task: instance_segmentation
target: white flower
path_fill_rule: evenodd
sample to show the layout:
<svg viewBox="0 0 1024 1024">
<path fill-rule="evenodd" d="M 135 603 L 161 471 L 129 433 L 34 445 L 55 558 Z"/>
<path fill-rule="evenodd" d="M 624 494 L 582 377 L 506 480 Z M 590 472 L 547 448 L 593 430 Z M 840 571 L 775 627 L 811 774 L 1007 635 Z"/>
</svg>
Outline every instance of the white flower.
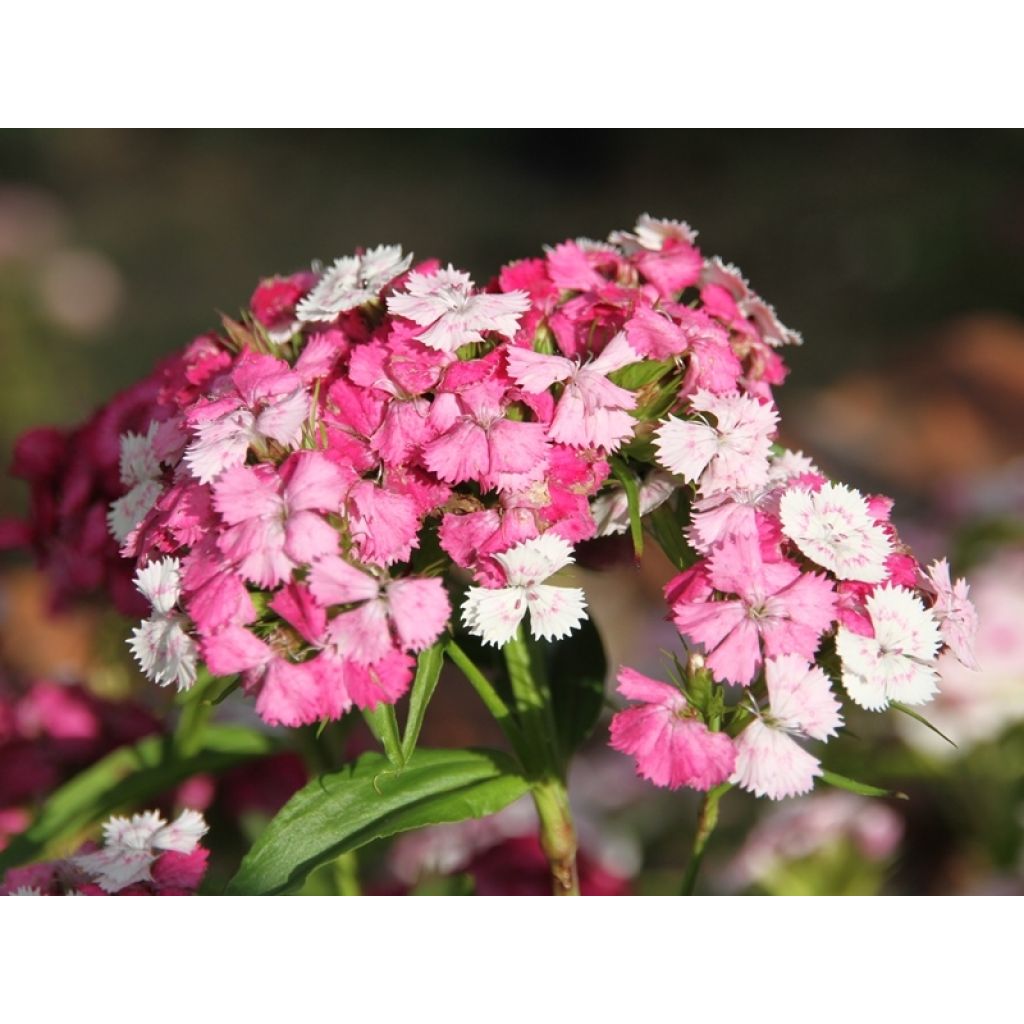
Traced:
<svg viewBox="0 0 1024 1024">
<path fill-rule="evenodd" d="M 524 542 L 495 557 L 505 571 L 507 586 L 499 589 L 469 587 L 462 611 L 464 624 L 471 633 L 481 638 L 485 644 L 502 647 L 511 639 L 528 610 L 531 633 L 535 639 L 560 639 L 570 634 L 586 617 L 583 589 L 544 585 L 543 581 L 572 562 L 572 546 L 560 536 L 549 533 Z"/>
<path fill-rule="evenodd" d="M 827 483 L 816 492 L 801 488 L 792 488 L 783 495 L 780 502 L 780 515 L 783 531 L 809 559 L 834 573 L 837 579 L 873 583 L 880 583 L 887 577 L 886 560 L 892 550 L 891 542 L 882 526 L 872 517 L 866 501 L 859 492 L 844 485 Z"/>
<path fill-rule="evenodd" d="M 671 240 L 693 245 L 698 233 L 685 222 L 676 220 L 654 218 L 645 213 L 639 217 L 633 232 L 613 231 L 609 237 L 609 241 L 620 246 L 628 252 L 634 252 L 640 249 L 659 251 L 663 248 L 666 241 Z"/>
<path fill-rule="evenodd" d="M 114 816 L 103 825 L 104 846 L 101 850 L 73 857 L 71 862 L 90 875 L 108 893 L 117 892 L 133 884 L 151 879 L 150 870 L 152 864 L 163 851 L 173 851 L 184 854 L 193 852 L 208 828 L 202 815 L 194 810 L 186 810 L 169 825 L 158 812 L 150 811 L 134 815 L 131 819 Z"/>
<path fill-rule="evenodd" d="M 806 474 L 821 475 L 820 471 L 810 458 L 799 451 L 787 450 L 771 457 L 769 467 L 769 482 L 773 484 L 782 484 L 794 477 Z"/>
<path fill-rule="evenodd" d="M 813 788 L 813 779 L 821 775 L 820 762 L 796 742 L 793 735 L 826 741 L 842 723 L 840 705 L 831 690 L 828 678 L 819 667 L 810 665 L 798 655 L 788 654 L 765 660 L 765 677 L 770 706 L 743 730 L 736 739 L 737 762 L 731 781 L 756 795 L 779 799 L 808 792 Z"/>
<path fill-rule="evenodd" d="M 323 275 L 308 295 L 296 306 L 297 319 L 304 322 L 332 322 L 339 314 L 378 298 L 383 288 L 392 280 L 407 270 L 412 260 L 412 254 L 402 257 L 401 246 L 380 245 L 360 255 L 339 258 Z"/>
<path fill-rule="evenodd" d="M 774 405 L 762 403 L 752 396 L 735 394 L 720 396 L 702 389 L 695 392 L 691 399 L 692 408 L 715 416 L 715 426 L 707 422 L 671 418 L 662 424 L 654 435 L 659 465 L 693 483 L 699 479 L 701 492 L 705 496 L 721 491 L 758 487 L 767 481 L 771 440 L 778 418 Z"/>
<path fill-rule="evenodd" d="M 11 896 L 42 896 L 43 894 L 41 890 L 36 887 L 22 886 L 13 890 L 6 895 Z"/>
<path fill-rule="evenodd" d="M 906 588 L 888 585 L 874 591 L 867 599 L 866 604 L 874 633 L 873 637 L 862 636 L 843 626 L 839 627 L 836 639 L 837 652 L 842 660 L 842 681 L 849 695 L 859 705 L 869 710 L 884 710 L 892 700 L 914 705 L 926 703 L 936 693 L 938 676 L 935 658 L 942 641 L 936 619 L 917 596 Z"/>
<path fill-rule="evenodd" d="M 135 586 L 153 605 L 153 615 L 134 630 L 128 642 L 134 656 L 148 678 L 162 686 L 175 682 L 179 691 L 190 688 L 196 680 L 197 651 L 195 642 L 183 627 L 184 617 L 174 610 L 180 596 L 181 577 L 180 564 L 177 558 L 165 558 L 157 562 L 152 562 L 135 574 Z"/>
<path fill-rule="evenodd" d="M 144 436 L 129 431 L 121 435 L 119 467 L 121 482 L 129 489 L 124 495 L 112 503 L 107 514 L 108 529 L 120 546 L 131 532 L 139 525 L 159 498 L 164 486 L 161 479 L 160 459 L 155 449 L 155 440 L 159 425 L 153 422 Z"/>
<path fill-rule="evenodd" d="M 473 282 L 468 274 L 456 270 L 450 265 L 431 274 L 410 273 L 407 283 L 407 293 L 400 293 L 388 298 L 388 311 L 412 321 L 425 329 L 415 336 L 420 342 L 436 350 L 453 352 L 465 344 L 482 340 L 482 331 L 493 331 L 511 338 L 516 333 L 521 315 L 530 307 L 529 295 L 523 290 L 500 294 L 473 294 Z"/>
</svg>

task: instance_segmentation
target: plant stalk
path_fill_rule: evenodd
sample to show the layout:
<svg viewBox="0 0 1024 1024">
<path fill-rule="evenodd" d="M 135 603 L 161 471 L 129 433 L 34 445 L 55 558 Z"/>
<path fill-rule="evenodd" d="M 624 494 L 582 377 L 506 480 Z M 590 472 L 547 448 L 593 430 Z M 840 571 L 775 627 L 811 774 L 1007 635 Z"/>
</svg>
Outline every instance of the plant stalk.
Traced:
<svg viewBox="0 0 1024 1024">
<path fill-rule="evenodd" d="M 689 863 L 683 879 L 680 895 L 693 896 L 697 879 L 706 846 L 718 822 L 719 803 L 722 796 L 733 786 L 727 782 L 722 784 L 706 793 L 702 801 Z"/>
</svg>

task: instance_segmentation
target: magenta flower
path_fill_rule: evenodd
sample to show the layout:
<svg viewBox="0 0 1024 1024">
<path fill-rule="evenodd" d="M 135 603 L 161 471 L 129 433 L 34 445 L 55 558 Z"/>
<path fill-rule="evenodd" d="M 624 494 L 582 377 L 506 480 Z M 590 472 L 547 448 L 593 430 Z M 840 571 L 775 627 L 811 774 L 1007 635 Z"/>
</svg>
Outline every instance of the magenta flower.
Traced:
<svg viewBox="0 0 1024 1024">
<path fill-rule="evenodd" d="M 673 788 L 684 786 L 706 791 L 723 782 L 732 774 L 736 760 L 736 751 L 732 740 L 724 733 L 710 731 L 679 689 L 641 674 L 633 669 L 625 667 L 620 670 L 618 691 L 627 698 L 642 703 L 615 714 L 610 725 L 612 748 L 635 757 L 638 774 L 659 786 Z"/>
</svg>

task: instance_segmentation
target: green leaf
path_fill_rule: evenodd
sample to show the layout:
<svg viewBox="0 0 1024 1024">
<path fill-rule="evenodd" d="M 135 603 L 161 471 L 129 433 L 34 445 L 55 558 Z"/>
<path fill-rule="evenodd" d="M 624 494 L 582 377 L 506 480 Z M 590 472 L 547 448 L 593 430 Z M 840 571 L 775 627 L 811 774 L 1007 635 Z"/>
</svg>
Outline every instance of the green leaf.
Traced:
<svg viewBox="0 0 1024 1024">
<path fill-rule="evenodd" d="M 425 826 L 486 816 L 495 813 L 528 791 L 528 783 L 516 769 L 514 762 L 502 752 L 475 749 L 455 750 L 418 749 L 403 769 L 395 770 L 381 754 L 369 753 L 338 771 L 313 780 L 286 804 L 247 854 L 227 889 L 227 895 L 271 895 L 296 890 L 314 868 L 344 853 L 380 839 Z"/>
<path fill-rule="evenodd" d="M 272 753 L 279 746 L 272 737 L 240 726 L 207 726 L 199 748 L 190 756 L 182 757 L 175 750 L 169 737 L 148 737 L 134 746 L 119 748 L 66 783 L 52 794 L 29 829 L 15 838 L 0 855 L 0 875 L 9 868 L 38 857 L 48 845 L 70 837 L 122 808 L 140 805 L 162 794 L 193 775 L 201 773 L 219 773 L 240 762 Z"/>
<path fill-rule="evenodd" d="M 957 750 L 959 746 L 941 731 L 923 715 L 910 707 L 898 701 L 890 701 L 890 706 L 894 709 L 912 718 L 925 726 Z"/>
<path fill-rule="evenodd" d="M 628 509 L 630 520 L 630 530 L 636 557 L 638 559 L 643 555 L 643 526 L 641 518 L 638 483 L 635 475 L 621 459 L 611 457 L 609 464 L 612 474 L 622 485 L 626 493 Z"/>
<path fill-rule="evenodd" d="M 647 522 L 658 544 L 675 567 L 682 570 L 696 562 L 696 556 L 686 541 L 678 512 L 673 506 L 671 498 L 647 515 Z"/>
<path fill-rule="evenodd" d="M 860 795 L 874 797 L 890 797 L 904 800 L 909 799 L 906 794 L 896 791 L 890 791 L 853 780 L 828 770 L 822 770 L 821 780 L 831 786 L 849 791 Z"/>
<path fill-rule="evenodd" d="M 675 364 L 673 359 L 663 361 L 645 360 L 631 364 L 613 372 L 607 376 L 611 381 L 619 386 L 629 390 L 636 390 L 657 381 L 673 368 Z"/>
<path fill-rule="evenodd" d="M 593 730 L 604 706 L 607 663 L 601 637 L 593 622 L 588 617 L 577 631 L 554 645 L 548 672 L 552 704 L 561 749 L 567 760 Z"/>
<path fill-rule="evenodd" d="M 438 682 L 443 662 L 444 647 L 440 641 L 418 655 L 417 669 L 411 692 L 409 707 L 402 742 L 402 751 L 406 761 L 413 754 L 421 731 L 427 708 Z"/>
<path fill-rule="evenodd" d="M 374 736 L 383 746 L 388 759 L 393 767 L 400 768 L 404 766 L 405 762 L 394 705 L 381 702 L 373 709 L 362 709 L 363 717 Z"/>
</svg>

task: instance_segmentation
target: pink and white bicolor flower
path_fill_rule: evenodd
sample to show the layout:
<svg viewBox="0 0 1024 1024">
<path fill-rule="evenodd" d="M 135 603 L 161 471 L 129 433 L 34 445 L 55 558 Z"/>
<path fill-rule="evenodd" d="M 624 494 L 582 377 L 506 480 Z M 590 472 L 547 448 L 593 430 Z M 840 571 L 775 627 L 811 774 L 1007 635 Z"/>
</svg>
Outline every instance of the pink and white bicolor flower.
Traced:
<svg viewBox="0 0 1024 1024">
<path fill-rule="evenodd" d="M 548 391 L 554 383 L 565 383 L 547 434 L 552 440 L 579 448 L 602 448 L 609 453 L 617 450 L 624 440 L 632 436 L 637 421 L 626 411 L 635 408 L 637 396 L 607 379 L 609 373 L 639 361 L 641 357 L 630 345 L 624 332 L 619 332 L 596 358 L 586 361 L 539 353 L 527 348 L 513 347 L 507 351 L 508 373 L 527 394 L 541 394 Z"/>
<path fill-rule="evenodd" d="M 150 868 L 156 859 L 166 850 L 190 855 L 209 829 L 201 813 L 186 809 L 174 822 L 168 824 L 157 811 L 147 811 L 129 818 L 114 816 L 103 825 L 104 847 L 97 851 L 72 857 L 73 864 L 93 877 L 107 893 L 116 893 L 133 884 L 151 880 Z"/>
<path fill-rule="evenodd" d="M 149 600 L 153 608 L 153 614 L 136 628 L 128 642 L 133 654 L 147 678 L 162 686 L 175 682 L 179 691 L 189 689 L 195 683 L 197 652 L 195 643 L 184 627 L 186 617 L 176 611 L 176 606 L 181 594 L 181 572 L 179 559 L 169 557 L 148 564 L 145 568 L 138 570 L 135 577 L 136 588 Z"/>
<path fill-rule="evenodd" d="M 395 294 L 388 299 L 388 312 L 412 321 L 424 329 L 414 336 L 424 345 L 443 352 L 453 352 L 466 343 L 482 341 L 482 331 L 493 331 L 508 337 L 515 336 L 521 315 L 529 308 L 530 302 L 527 292 L 515 291 L 499 294 L 473 293 L 474 285 L 469 275 L 450 266 L 430 274 L 411 273 L 406 282 L 407 292 Z"/>
<path fill-rule="evenodd" d="M 944 558 L 934 562 L 928 569 L 927 580 L 937 595 L 932 611 L 938 620 L 943 639 L 953 654 L 965 667 L 976 670 L 980 667 L 974 651 L 978 625 L 978 614 L 969 596 L 969 586 L 964 578 L 958 578 L 954 584 L 951 580 L 949 562 Z"/>
<path fill-rule="evenodd" d="M 584 591 L 580 588 L 552 586 L 542 582 L 573 562 L 571 543 L 552 533 L 548 533 L 521 543 L 494 557 L 505 573 L 506 587 L 496 589 L 469 587 L 462 610 L 463 623 L 472 634 L 481 638 L 485 644 L 502 647 L 511 639 L 528 611 L 530 615 L 530 631 L 535 639 L 558 640 L 569 635 L 586 617 Z"/>
<path fill-rule="evenodd" d="M 842 661 L 842 679 L 849 696 L 859 705 L 869 710 L 882 711 L 894 701 L 917 705 L 928 702 L 937 691 L 938 678 L 936 659 L 942 641 L 938 621 L 911 590 L 898 586 L 887 585 L 874 590 L 865 600 L 874 636 L 859 635 L 843 625 L 838 628 L 836 639 L 836 649 Z"/>
<path fill-rule="evenodd" d="M 673 417 L 662 424 L 654 435 L 659 465 L 691 482 L 700 482 L 701 493 L 705 496 L 724 490 L 738 490 L 761 486 L 768 481 L 771 443 L 778 419 L 777 409 L 753 397 L 736 393 L 719 396 L 705 390 L 698 390 L 691 398 L 692 409 L 715 416 L 714 426 L 705 420 L 687 420 Z"/>
<path fill-rule="evenodd" d="M 403 257 L 401 247 L 397 245 L 380 245 L 359 255 L 342 257 L 326 270 L 310 292 L 296 307 L 296 317 L 303 322 L 332 322 L 341 314 L 378 298 L 386 285 L 409 268 L 412 260 L 412 253 Z"/>
<path fill-rule="evenodd" d="M 817 492 L 801 487 L 790 488 L 781 496 L 779 511 L 783 532 L 810 560 L 831 571 L 838 580 L 853 580 L 866 583 L 881 583 L 887 576 L 886 558 L 892 553 L 892 544 L 884 529 L 871 514 L 867 502 L 859 492 L 842 484 L 826 483 Z"/>
<path fill-rule="evenodd" d="M 799 745 L 793 737 L 798 736 L 825 741 L 842 725 L 839 702 L 832 693 L 828 679 L 824 672 L 798 655 L 785 654 L 765 660 L 765 678 L 769 700 L 768 710 L 755 709 L 757 715 L 735 740 L 737 752 L 736 767 L 731 781 L 747 791 L 776 800 L 808 792 L 813 788 L 814 778 L 821 776 L 820 761 Z"/>
</svg>

